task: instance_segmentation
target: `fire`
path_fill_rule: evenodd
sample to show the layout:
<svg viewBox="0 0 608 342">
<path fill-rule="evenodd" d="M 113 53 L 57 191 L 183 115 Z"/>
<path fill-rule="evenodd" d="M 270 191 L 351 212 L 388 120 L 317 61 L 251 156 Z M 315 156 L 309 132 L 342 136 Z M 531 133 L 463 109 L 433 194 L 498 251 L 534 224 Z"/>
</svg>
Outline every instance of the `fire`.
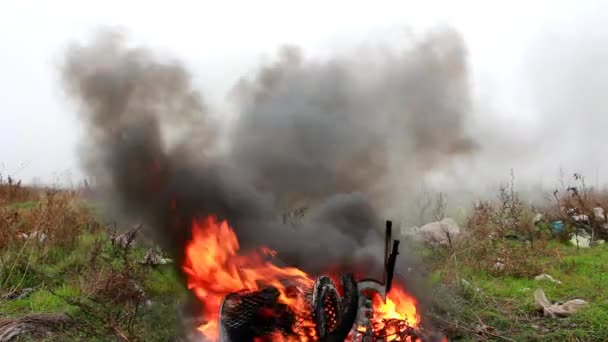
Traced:
<svg viewBox="0 0 608 342">
<path fill-rule="evenodd" d="M 301 297 L 288 295 L 284 281 L 289 281 L 295 286 L 310 287 L 315 282 L 304 272 L 294 267 L 279 267 L 267 260 L 277 254 L 272 250 L 265 248 L 242 255 L 238 254 L 240 246 L 234 232 L 226 221 L 219 222 L 213 215 L 201 220 L 195 220 L 192 225 L 192 240 L 186 245 L 183 270 L 187 277 L 187 286 L 203 304 L 204 309 L 203 318 L 207 322 L 198 328 L 208 340 L 217 341 L 219 337 L 219 318 L 220 308 L 223 298 L 228 294 L 244 290 L 255 291 L 269 286 L 274 287 L 280 292 L 279 301 L 287 306 L 296 314 L 306 311 L 306 304 Z"/>
<path fill-rule="evenodd" d="M 403 290 L 403 287 L 396 283 L 395 283 L 388 294 L 385 302 L 378 296 L 374 298 L 373 304 L 374 314 L 373 321 L 395 319 L 406 321 L 410 327 L 417 327 L 420 321 L 420 318 L 416 310 L 417 301 Z"/>
<path fill-rule="evenodd" d="M 375 341 L 409 342 L 414 341 L 413 337 L 420 323 L 420 317 L 417 312 L 417 301 L 405 291 L 400 284 L 394 283 L 384 302 L 379 293 L 365 291 L 365 295 L 372 300 L 372 310 L 370 320 L 363 325 L 357 325 L 356 329 L 356 333 L 350 336 L 349 342 L 359 342 L 368 340 L 370 338 Z"/>
<path fill-rule="evenodd" d="M 271 259 L 276 255 L 275 251 L 265 247 L 248 253 L 241 252 L 237 236 L 226 221 L 219 221 L 213 215 L 202 219 L 197 219 L 192 224 L 192 237 L 185 249 L 185 258 L 182 269 L 187 278 L 187 286 L 202 303 L 204 323 L 198 328 L 208 341 L 219 341 L 219 326 L 220 308 L 225 297 L 230 294 L 241 291 L 258 291 L 268 287 L 275 287 L 279 293 L 278 301 L 288 307 L 297 317 L 297 325 L 294 329 L 297 336 L 284 336 L 278 333 L 266 337 L 263 341 L 286 342 L 303 342 L 316 340 L 314 325 L 310 316 L 310 308 L 304 297 L 294 293 L 293 288 L 311 288 L 315 281 L 302 270 L 292 267 L 280 267 L 272 263 Z M 383 332 L 387 337 L 387 341 L 399 341 L 391 336 L 399 332 L 400 327 L 416 328 L 421 321 L 416 308 L 417 302 L 398 283 L 394 283 L 385 303 L 379 296 L 373 298 L 372 328 L 374 332 Z M 399 325 L 390 325 L 399 320 Z"/>
</svg>

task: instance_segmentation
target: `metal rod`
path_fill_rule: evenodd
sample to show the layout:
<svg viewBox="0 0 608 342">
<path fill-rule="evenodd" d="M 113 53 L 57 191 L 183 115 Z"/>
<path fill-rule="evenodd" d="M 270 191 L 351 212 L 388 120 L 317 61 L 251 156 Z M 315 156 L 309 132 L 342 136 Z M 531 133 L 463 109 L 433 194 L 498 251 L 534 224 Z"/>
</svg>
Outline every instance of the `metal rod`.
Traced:
<svg viewBox="0 0 608 342">
<path fill-rule="evenodd" d="M 387 296 L 391 288 L 393 279 L 396 261 L 396 258 L 399 253 L 398 248 L 399 250 L 399 245 L 400 241 L 398 240 L 394 240 L 393 242 L 392 251 L 389 257 L 387 262 L 386 273 L 387 276 L 385 285 L 386 287 Z"/>
<path fill-rule="evenodd" d="M 392 239 L 392 221 L 388 220 L 386 221 L 385 236 L 385 241 L 384 260 L 384 265 L 383 278 L 382 280 L 384 284 L 386 284 L 387 278 L 387 269 L 389 257 L 389 253 L 390 243 Z"/>
</svg>

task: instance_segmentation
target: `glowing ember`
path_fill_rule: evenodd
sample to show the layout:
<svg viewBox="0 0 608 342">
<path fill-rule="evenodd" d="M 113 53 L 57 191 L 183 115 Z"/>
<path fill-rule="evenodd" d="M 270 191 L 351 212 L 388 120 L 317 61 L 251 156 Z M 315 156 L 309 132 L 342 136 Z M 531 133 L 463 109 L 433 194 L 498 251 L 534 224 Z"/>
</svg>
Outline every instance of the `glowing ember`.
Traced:
<svg viewBox="0 0 608 342">
<path fill-rule="evenodd" d="M 254 291 L 267 287 L 275 287 L 279 292 L 279 302 L 286 305 L 296 314 L 306 315 L 310 311 L 302 296 L 288 296 L 285 281 L 297 286 L 308 287 L 312 286 L 314 282 L 306 273 L 296 268 L 288 267 L 279 267 L 271 263 L 268 258 L 274 256 L 275 252 L 266 247 L 254 252 L 242 255 L 237 254 L 239 247 L 237 237 L 226 221 L 218 222 L 215 217 L 210 216 L 205 219 L 192 222 L 192 239 L 186 247 L 183 270 L 187 276 L 187 287 L 202 301 L 204 308 L 203 318 L 207 322 L 198 329 L 209 339 L 215 341 L 219 340 L 219 317 L 221 302 L 226 295 L 243 290 Z"/>
</svg>

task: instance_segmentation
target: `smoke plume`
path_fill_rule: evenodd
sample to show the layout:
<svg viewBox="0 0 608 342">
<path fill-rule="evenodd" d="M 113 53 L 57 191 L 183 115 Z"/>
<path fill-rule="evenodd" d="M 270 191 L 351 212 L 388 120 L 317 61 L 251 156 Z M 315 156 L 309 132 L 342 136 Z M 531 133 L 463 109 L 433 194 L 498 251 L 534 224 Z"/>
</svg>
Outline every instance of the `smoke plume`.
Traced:
<svg viewBox="0 0 608 342">
<path fill-rule="evenodd" d="M 275 63 L 262 66 L 251 75 L 244 76 L 230 93 L 239 110 L 235 124 L 227 131 L 220 131 L 201 95 L 193 88 L 188 71 L 178 62 L 143 48 L 129 46 L 121 35 L 114 32 L 104 32 L 85 45 L 76 44 L 68 51 L 62 73 L 66 89 L 78 103 L 86 134 L 82 142 L 83 165 L 109 203 L 124 216 L 142 221 L 152 235 L 180 260 L 193 218 L 213 214 L 230 221 L 244 249 L 264 245 L 277 250 L 282 261 L 313 273 L 332 267 L 351 269 L 360 264 L 382 265 L 382 221 L 399 192 L 416 184 L 418 177 L 453 158 L 474 153 L 476 142 L 466 133 L 466 119 L 470 109 L 465 48 L 459 36 L 448 30 L 431 34 L 398 53 L 363 54 L 320 60 L 309 59 L 295 47 L 284 47 Z M 277 213 L 286 207 L 303 203 L 311 208 L 304 218 L 294 225 L 278 221 Z M 405 270 L 411 260 L 406 255 L 399 260 L 398 269 Z M 229 148 L 218 149 L 218 137 L 228 137 Z"/>
<path fill-rule="evenodd" d="M 262 68 L 253 78 L 243 78 L 234 91 L 241 112 L 231 137 L 233 160 L 245 170 L 246 178 L 259 189 L 272 193 L 280 200 L 304 197 L 314 200 L 333 194 L 360 191 L 375 195 L 376 204 L 386 205 L 393 191 L 404 183 L 412 184 L 414 178 L 436 167 L 453 156 L 469 154 L 475 150 L 475 144 L 465 131 L 465 120 L 469 110 L 469 96 L 465 53 L 462 41 L 454 32 L 445 31 L 427 37 L 409 50 L 393 54 L 387 53 L 380 57 L 350 56 L 323 61 L 307 60 L 297 48 L 285 48 L 276 63 Z"/>
</svg>

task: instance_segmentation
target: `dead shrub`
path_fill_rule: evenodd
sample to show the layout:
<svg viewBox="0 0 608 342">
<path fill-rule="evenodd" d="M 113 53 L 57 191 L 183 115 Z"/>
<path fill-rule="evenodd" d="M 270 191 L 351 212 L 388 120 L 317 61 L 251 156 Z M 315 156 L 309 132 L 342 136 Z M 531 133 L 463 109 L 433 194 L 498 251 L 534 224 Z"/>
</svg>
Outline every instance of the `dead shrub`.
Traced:
<svg viewBox="0 0 608 342">
<path fill-rule="evenodd" d="M 15 207 L 0 207 L 0 248 L 3 248 L 15 240 L 25 240 L 32 236 L 43 245 L 52 244 L 70 248 L 74 246 L 77 238 L 83 230 L 92 231 L 98 230 L 100 227 L 90 211 L 76 195 L 72 193 L 55 189 L 48 189 L 38 201 L 25 208 Z"/>
<path fill-rule="evenodd" d="M 499 187 L 497 200 L 477 203 L 464 226 L 468 235 L 467 243 L 460 249 L 466 249 L 466 263 L 475 268 L 494 274 L 528 277 L 536 275 L 542 271 L 542 267 L 539 262 L 539 256 L 553 254 L 548 245 L 547 237 L 533 222 L 533 209 L 525 205 L 514 188 L 514 178 L 513 174 L 510 182 Z"/>
<path fill-rule="evenodd" d="M 568 239 L 569 235 L 577 231 L 584 230 L 590 233 L 592 242 L 598 239 L 608 239 L 608 228 L 606 218 L 598 218 L 594 213 L 594 208 L 598 207 L 604 209 L 608 208 L 608 192 L 600 191 L 596 188 L 591 188 L 587 186 L 585 178 L 581 173 L 575 173 L 572 175 L 573 183 L 566 184 L 561 179 L 561 189 L 555 189 L 553 195 L 556 205 L 551 211 L 553 219 L 560 219 L 567 223 L 571 229 L 565 234 L 564 239 Z"/>
<path fill-rule="evenodd" d="M 35 188 L 22 185 L 21 180 L 17 180 L 10 176 L 4 176 L 0 172 L 0 206 L 4 206 L 15 203 L 30 201 L 34 201 L 38 199 L 39 190 Z"/>
<path fill-rule="evenodd" d="M 107 234 L 104 240 L 97 239 L 94 244 L 88 256 L 87 269 L 81 270 L 81 278 L 86 281 L 81 285 L 82 293 L 79 297 L 67 297 L 58 296 L 71 305 L 78 307 L 86 319 L 81 317 L 78 321 L 85 329 L 84 333 L 92 337 L 103 337 L 110 333 L 119 341 L 141 341 L 135 330 L 135 322 L 142 306 L 147 304 L 146 294 L 138 284 L 142 284 L 145 277 L 145 270 L 135 260 L 131 243 L 125 244 L 117 243 Z M 104 257 L 110 266 L 103 268 L 98 268 L 97 261 Z M 99 324 L 91 324 L 95 321 Z"/>
<path fill-rule="evenodd" d="M 100 302 L 116 304 L 128 304 L 143 303 L 145 300 L 145 295 L 142 289 L 137 284 L 133 275 L 126 272 L 119 272 L 111 271 L 102 274 L 88 282 L 86 291 L 89 293 L 90 298 L 96 302 Z"/>
</svg>

